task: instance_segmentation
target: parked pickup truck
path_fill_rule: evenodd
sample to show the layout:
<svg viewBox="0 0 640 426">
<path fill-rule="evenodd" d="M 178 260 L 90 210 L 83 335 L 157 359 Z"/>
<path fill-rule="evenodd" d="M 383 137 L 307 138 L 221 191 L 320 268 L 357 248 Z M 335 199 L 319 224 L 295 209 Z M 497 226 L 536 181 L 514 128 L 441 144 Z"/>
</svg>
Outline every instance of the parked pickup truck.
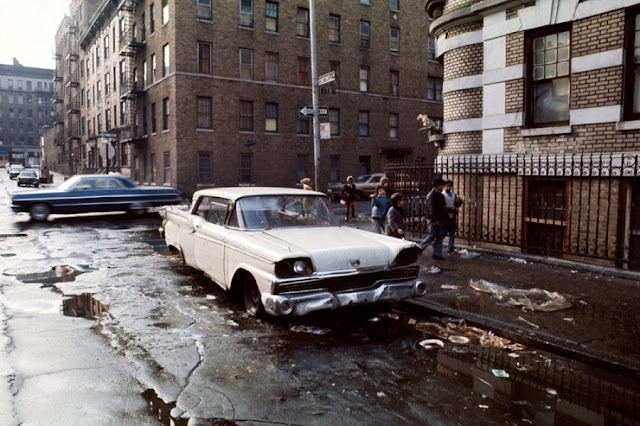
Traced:
<svg viewBox="0 0 640 426">
<path fill-rule="evenodd" d="M 386 300 L 398 300 L 424 295 L 427 287 L 417 277 L 419 268 L 416 262 L 419 250 L 414 243 L 361 230 L 335 225 L 327 196 L 318 192 L 284 188 L 235 187 L 202 190 L 195 193 L 191 208 L 167 207 L 160 213 L 164 218 L 160 232 L 168 247 L 177 252 L 186 264 L 203 272 L 222 288 L 236 292 L 243 297 L 246 309 L 252 316 L 261 316 L 266 313 L 275 316 L 297 316 L 320 310 L 335 309 L 349 305 L 368 304 Z"/>
</svg>

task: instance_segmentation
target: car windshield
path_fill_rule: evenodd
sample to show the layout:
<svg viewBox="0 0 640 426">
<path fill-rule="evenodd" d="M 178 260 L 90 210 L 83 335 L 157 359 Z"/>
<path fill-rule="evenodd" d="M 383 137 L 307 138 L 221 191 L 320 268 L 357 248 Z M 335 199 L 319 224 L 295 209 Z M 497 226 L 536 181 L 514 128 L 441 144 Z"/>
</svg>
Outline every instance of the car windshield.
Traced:
<svg viewBox="0 0 640 426">
<path fill-rule="evenodd" d="M 362 175 L 364 176 L 359 176 L 355 178 L 354 183 L 363 183 L 367 182 L 367 180 L 372 176 L 370 175 Z"/>
<path fill-rule="evenodd" d="M 265 229 L 287 227 L 298 227 L 331 225 L 333 216 L 331 210 L 326 203 L 326 197 L 315 195 L 269 195 L 246 197 L 237 201 L 234 215 L 231 219 L 230 225 L 246 229 Z"/>
<path fill-rule="evenodd" d="M 35 177 L 36 175 L 36 173 L 32 171 L 21 171 L 20 174 L 21 177 Z"/>
</svg>

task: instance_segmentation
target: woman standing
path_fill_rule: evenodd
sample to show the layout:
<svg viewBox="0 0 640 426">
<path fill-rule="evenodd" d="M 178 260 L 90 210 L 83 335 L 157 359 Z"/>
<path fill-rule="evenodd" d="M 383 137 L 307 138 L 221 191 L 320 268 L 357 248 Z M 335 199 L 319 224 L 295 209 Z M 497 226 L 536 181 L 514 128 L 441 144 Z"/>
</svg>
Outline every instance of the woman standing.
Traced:
<svg viewBox="0 0 640 426">
<path fill-rule="evenodd" d="M 342 198 L 343 204 L 346 204 L 347 209 L 345 215 L 345 221 L 348 222 L 349 218 L 349 211 L 351 211 L 352 219 L 354 223 L 356 221 L 355 214 L 355 209 L 357 196 L 356 187 L 353 181 L 353 176 L 347 176 L 347 182 L 344 186 L 342 192 Z"/>
</svg>

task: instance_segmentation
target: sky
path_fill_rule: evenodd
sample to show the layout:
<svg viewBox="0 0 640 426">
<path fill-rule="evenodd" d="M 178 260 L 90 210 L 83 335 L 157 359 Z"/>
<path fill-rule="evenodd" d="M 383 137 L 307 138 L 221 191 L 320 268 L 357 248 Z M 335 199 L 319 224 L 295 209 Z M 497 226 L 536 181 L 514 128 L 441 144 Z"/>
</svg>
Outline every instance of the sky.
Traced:
<svg viewBox="0 0 640 426">
<path fill-rule="evenodd" d="M 0 64 L 12 64 L 14 56 L 24 66 L 54 69 L 55 64 L 53 56 L 55 48 L 55 35 L 64 15 L 68 13 L 70 0 L 0 0 Z"/>
</svg>

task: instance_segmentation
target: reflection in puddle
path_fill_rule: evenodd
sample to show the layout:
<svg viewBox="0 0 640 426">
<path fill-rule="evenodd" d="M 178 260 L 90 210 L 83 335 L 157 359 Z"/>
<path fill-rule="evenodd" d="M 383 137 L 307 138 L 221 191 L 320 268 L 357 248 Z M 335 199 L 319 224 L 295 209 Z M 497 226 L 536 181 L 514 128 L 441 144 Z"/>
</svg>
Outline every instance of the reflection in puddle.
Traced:
<svg viewBox="0 0 640 426">
<path fill-rule="evenodd" d="M 59 282 L 68 282 L 75 281 L 76 277 L 86 272 L 96 270 L 84 265 L 59 265 L 46 270 L 42 272 L 37 272 L 24 274 L 14 273 L 11 271 L 5 271 L 2 275 L 9 276 L 14 276 L 20 281 L 27 284 L 34 283 L 44 284 L 42 286 L 50 286 Z"/>
<path fill-rule="evenodd" d="M 143 398 L 147 401 L 148 407 L 148 411 L 158 419 L 162 425 L 171 426 L 187 426 L 189 423 L 189 418 L 185 418 L 175 417 L 171 415 L 171 411 L 176 407 L 176 401 L 168 403 L 162 400 L 154 389 L 149 389 L 142 393 Z M 199 419 L 202 423 L 198 423 L 219 426 L 230 426 L 237 425 L 237 423 L 226 419 L 206 419 L 206 421 Z"/>
<path fill-rule="evenodd" d="M 101 317 L 104 313 L 108 312 L 108 306 L 93 297 L 93 294 L 89 293 L 85 293 L 80 295 L 73 295 L 68 298 L 63 299 L 62 310 L 65 316 L 79 317 L 91 319 Z"/>
</svg>

